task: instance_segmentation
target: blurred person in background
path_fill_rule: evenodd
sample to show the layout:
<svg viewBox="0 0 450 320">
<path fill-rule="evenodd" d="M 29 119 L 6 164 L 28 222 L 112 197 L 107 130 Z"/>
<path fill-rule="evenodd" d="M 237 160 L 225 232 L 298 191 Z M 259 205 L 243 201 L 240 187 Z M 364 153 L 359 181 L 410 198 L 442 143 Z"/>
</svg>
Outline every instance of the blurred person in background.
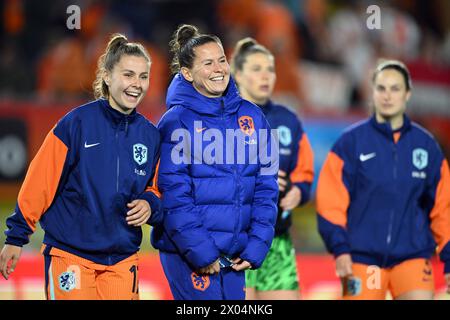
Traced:
<svg viewBox="0 0 450 320">
<path fill-rule="evenodd" d="M 255 39 L 268 48 L 277 60 L 278 69 L 277 80 L 275 86 L 273 95 L 280 100 L 287 101 L 295 107 L 299 107 L 298 103 L 305 101 L 304 96 L 301 73 L 297 71 L 300 68 L 297 63 L 293 68 L 293 61 L 297 62 L 301 58 L 302 50 L 299 36 L 294 19 L 291 13 L 281 1 L 277 0 L 220 0 L 217 9 L 218 16 L 225 32 L 227 43 L 227 53 L 232 50 L 236 42 L 249 34 L 253 35 Z"/>
<path fill-rule="evenodd" d="M 358 109 L 362 107 L 363 101 L 367 101 L 367 97 L 370 96 L 370 90 L 366 85 L 370 67 L 374 64 L 376 52 L 370 37 L 375 32 L 366 28 L 366 22 L 367 16 L 366 11 L 368 4 L 363 1 L 351 0 L 342 3 L 342 7 L 331 16 L 328 23 L 328 32 L 329 54 L 333 56 L 342 66 L 345 74 L 351 86 L 350 101 L 350 107 Z"/>
<path fill-rule="evenodd" d="M 269 250 L 274 234 L 278 189 L 276 179 L 278 154 L 268 163 L 263 163 L 259 153 L 266 148 L 271 155 L 272 143 L 270 129 L 262 110 L 240 97 L 234 82 L 230 75 L 230 69 L 220 39 L 215 36 L 200 33 L 194 25 L 182 25 L 175 32 L 170 45 L 173 53 L 172 70 L 175 74 L 167 92 L 167 106 L 169 110 L 164 114 L 158 125 L 161 135 L 161 159 L 158 176 L 158 187 L 163 195 L 162 205 L 164 211 L 163 224 L 154 228 L 152 234 L 152 245 L 160 251 L 160 259 L 174 299 L 215 300 L 243 300 L 245 296 L 245 269 L 260 267 Z M 229 131 L 233 132 L 233 143 L 224 143 Z M 214 140 L 214 152 L 206 141 L 208 136 Z M 258 156 L 249 154 L 251 149 L 259 151 Z M 181 161 L 175 159 L 174 154 L 181 156 Z M 190 137 L 202 139 L 192 142 Z M 267 133 L 263 139 L 261 131 Z M 243 155 L 245 161 L 238 160 Z M 240 153 L 241 145 L 245 151 Z"/>
<path fill-rule="evenodd" d="M 391 5 L 387 2 L 382 4 L 381 8 L 382 12 L 380 21 L 382 28 L 376 32 L 379 52 L 376 54 L 379 56 L 391 57 L 391 59 L 401 59 L 406 62 L 414 60 L 419 57 L 421 49 L 421 40 L 423 37 L 423 32 L 418 25 L 417 20 L 407 12 Z"/>
<path fill-rule="evenodd" d="M 327 248 L 335 257 L 336 273 L 342 280 L 344 299 L 385 299 L 388 289 L 394 299 L 432 299 L 434 295 L 434 277 L 430 259 L 436 249 L 445 265 L 444 270 L 447 290 L 450 294 L 450 177 L 448 163 L 437 143 L 430 133 L 415 123 L 405 114 L 407 103 L 413 93 L 409 71 L 402 62 L 387 59 L 378 65 L 372 77 L 374 113 L 370 118 L 348 128 L 333 146 L 322 168 L 318 182 L 317 195 L 318 227 Z"/>
<path fill-rule="evenodd" d="M 110 39 L 105 52 L 98 61 L 97 78 L 94 83 L 95 100 L 74 109 L 60 120 L 48 134 L 31 164 L 19 193 L 15 211 L 7 220 L 6 242 L 0 255 L 0 271 L 6 280 L 11 276 L 20 257 L 23 245 L 27 244 L 39 221 L 45 233 L 42 249 L 45 260 L 45 291 L 48 299 L 138 299 L 138 252 L 142 238 L 141 226 L 146 223 L 155 224 L 160 220 L 160 194 L 155 186 L 153 177 L 159 156 L 160 137 L 156 128 L 135 109 L 148 91 L 151 61 L 147 52 L 141 44 L 130 42 L 122 34 L 116 34 Z"/>
<path fill-rule="evenodd" d="M 278 0 L 261 0 L 258 5 L 258 11 L 254 14 L 261 18 L 255 20 L 255 39 L 271 51 L 277 61 L 277 80 L 274 90 L 274 95 L 278 96 L 296 107 L 300 107 L 299 103 L 305 101 L 302 82 L 302 75 L 299 71 L 299 61 L 301 57 L 301 48 L 299 43 L 300 39 L 292 13 Z"/>
<path fill-rule="evenodd" d="M 57 32 L 57 28 L 53 29 L 52 37 L 43 47 L 43 51 L 36 65 L 37 77 L 36 89 L 38 97 L 41 101 L 78 101 L 88 99 L 91 94 L 90 86 L 95 79 L 95 72 L 97 68 L 98 57 L 102 54 L 107 43 L 109 35 L 121 31 L 126 34 L 132 33 L 129 24 L 109 13 L 107 4 L 101 3 L 90 3 L 83 11 L 80 29 L 77 33 Z"/>
<path fill-rule="evenodd" d="M 313 153 L 307 136 L 297 115 L 286 107 L 272 102 L 271 97 L 276 81 L 275 60 L 270 51 L 251 38 L 244 38 L 237 43 L 232 58 L 232 72 L 241 95 L 245 99 L 258 105 L 264 113 L 271 127 L 278 130 L 280 142 L 280 160 L 278 176 L 279 195 L 278 208 L 278 213 L 275 230 L 275 236 L 270 250 L 261 268 L 257 270 L 246 271 L 246 298 L 250 300 L 257 299 L 265 300 L 280 299 L 299 299 L 299 283 L 295 252 L 289 232 L 292 221 L 291 214 L 293 209 L 309 201 L 311 184 L 314 176 L 313 167 Z"/>
</svg>

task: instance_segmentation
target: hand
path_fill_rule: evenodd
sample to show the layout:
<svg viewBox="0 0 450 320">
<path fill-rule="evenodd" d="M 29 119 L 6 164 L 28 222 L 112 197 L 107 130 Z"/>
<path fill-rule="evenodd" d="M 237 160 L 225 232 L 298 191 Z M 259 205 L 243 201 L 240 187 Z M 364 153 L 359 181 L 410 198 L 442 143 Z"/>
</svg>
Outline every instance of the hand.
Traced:
<svg viewBox="0 0 450 320">
<path fill-rule="evenodd" d="M 231 267 L 236 271 L 239 271 L 253 268 L 249 262 L 238 257 L 238 258 L 233 259 L 232 262 L 235 264 Z"/>
<path fill-rule="evenodd" d="M 447 287 L 447 293 L 450 294 L 450 273 L 446 273 L 448 274 L 445 274 L 445 280 Z"/>
<path fill-rule="evenodd" d="M 196 273 L 199 274 L 215 274 L 220 272 L 220 268 L 219 259 L 216 260 L 216 261 L 209 265 L 205 267 L 199 269 Z"/>
<path fill-rule="evenodd" d="M 351 255 L 349 254 L 343 254 L 338 256 L 335 260 L 336 264 L 336 275 L 341 278 L 344 278 L 349 277 L 353 275 L 352 268 L 352 262 Z"/>
<path fill-rule="evenodd" d="M 288 184 L 287 177 L 287 175 L 285 171 L 279 170 L 278 173 L 278 183 L 280 193 L 285 191 Z"/>
<path fill-rule="evenodd" d="M 130 225 L 137 227 L 144 225 L 147 222 L 151 215 L 151 209 L 149 203 L 145 200 L 141 199 L 137 199 L 127 204 L 127 207 L 131 209 L 127 212 L 127 216 L 126 220 L 129 226 Z"/>
<path fill-rule="evenodd" d="M 18 246 L 11 245 L 5 244 L 0 254 L 0 271 L 3 276 L 7 281 L 9 277 L 13 272 L 14 271 L 21 254 L 22 248 Z"/>
<path fill-rule="evenodd" d="M 280 200 L 280 205 L 283 210 L 291 210 L 298 206 L 301 200 L 301 191 L 297 186 L 293 186 L 288 192 L 284 198 Z"/>
</svg>

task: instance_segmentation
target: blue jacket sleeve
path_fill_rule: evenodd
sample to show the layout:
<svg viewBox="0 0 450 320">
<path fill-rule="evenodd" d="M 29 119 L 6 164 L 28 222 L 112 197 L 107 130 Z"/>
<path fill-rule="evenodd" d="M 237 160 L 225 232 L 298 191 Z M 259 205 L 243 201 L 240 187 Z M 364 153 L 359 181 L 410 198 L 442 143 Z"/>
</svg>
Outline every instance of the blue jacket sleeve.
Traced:
<svg viewBox="0 0 450 320">
<path fill-rule="evenodd" d="M 70 118 L 66 116 L 59 121 L 57 125 L 50 130 L 39 150 L 30 164 L 26 176 L 19 192 L 15 212 L 6 220 L 7 230 L 5 231 L 6 239 L 5 243 L 10 245 L 21 246 L 25 245 L 29 242 L 29 238 L 36 228 L 36 224 L 51 205 L 60 187 L 60 183 L 68 167 L 68 158 L 70 158 L 70 131 L 77 131 L 71 128 L 76 127 L 77 121 L 70 121 Z"/>
<path fill-rule="evenodd" d="M 163 220 L 163 216 L 161 206 L 161 193 L 159 192 L 157 179 L 158 175 L 159 164 L 160 154 L 160 145 L 161 141 L 160 136 L 158 131 L 156 131 L 155 138 L 155 144 L 156 146 L 154 156 L 155 164 L 151 170 L 150 180 L 146 189 L 142 195 L 138 198 L 146 200 L 149 204 L 151 209 L 151 215 L 147 223 L 152 226 L 161 224 Z"/>
<path fill-rule="evenodd" d="M 159 197 L 153 192 L 151 191 L 147 191 L 149 192 L 145 192 L 138 198 L 145 200 L 149 203 L 151 210 L 151 215 L 147 223 L 148 224 L 152 226 L 154 226 L 162 223 L 163 219 L 163 214 L 161 208 L 161 201 Z"/>
<path fill-rule="evenodd" d="M 252 206 L 250 228 L 248 232 L 249 240 L 247 246 L 241 254 L 241 258 L 251 263 L 253 269 L 259 268 L 263 262 L 270 248 L 274 235 L 274 229 L 277 213 L 278 189 L 277 179 L 278 165 L 278 141 L 274 135 L 270 132 L 270 127 L 264 117 L 262 120 L 263 126 L 261 127 L 267 131 L 267 138 L 259 141 L 259 172 L 256 181 L 254 197 Z M 265 158 L 266 155 L 271 155 L 265 159 L 261 158 L 261 154 Z"/>
<path fill-rule="evenodd" d="M 198 209 L 195 205 L 193 195 L 193 183 L 190 175 L 191 151 L 189 132 L 182 124 L 176 107 L 174 107 L 163 117 L 158 126 L 162 139 L 160 164 L 159 168 L 158 185 L 163 196 L 162 204 L 164 212 L 163 225 L 166 232 L 177 248 L 180 253 L 191 265 L 195 269 L 207 266 L 217 260 L 220 253 L 213 240 L 199 218 Z"/>
</svg>

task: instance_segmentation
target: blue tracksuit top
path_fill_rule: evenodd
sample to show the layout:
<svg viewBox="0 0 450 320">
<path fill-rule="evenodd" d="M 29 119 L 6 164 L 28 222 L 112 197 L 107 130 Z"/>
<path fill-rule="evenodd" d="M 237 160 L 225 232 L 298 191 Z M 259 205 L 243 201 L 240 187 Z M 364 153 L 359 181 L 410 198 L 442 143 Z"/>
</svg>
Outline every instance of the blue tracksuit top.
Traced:
<svg viewBox="0 0 450 320">
<path fill-rule="evenodd" d="M 146 199 L 151 207 L 152 213 L 149 223 L 155 224 L 161 221 L 159 193 L 153 186 L 153 177 L 159 154 L 160 136 L 158 130 L 145 118 L 135 110 L 129 115 L 122 114 L 110 106 L 107 100 L 99 99 L 76 108 L 63 117 L 49 133 L 31 164 L 19 194 L 17 205 L 14 214 L 7 219 L 6 243 L 19 246 L 25 245 L 39 220 L 45 232 L 44 243 L 103 265 L 113 265 L 138 251 L 142 240 L 142 232 L 140 227 L 129 226 L 126 221 L 127 203 L 137 199 Z"/>
<path fill-rule="evenodd" d="M 406 260 L 416 258 L 430 258 L 437 246 L 441 259 L 445 264 L 445 273 L 450 272 L 450 179 L 448 163 L 434 138 L 425 129 L 414 123 L 405 115 L 403 126 L 394 132 L 388 123 L 377 123 L 375 116 L 356 124 L 345 131 L 330 152 L 321 170 L 317 191 L 318 224 L 321 235 L 329 251 L 337 256 L 343 253 L 350 253 L 354 262 L 383 267 L 391 267 Z"/>
<path fill-rule="evenodd" d="M 269 126 L 259 107 L 241 98 L 232 78 L 223 96 L 219 98 L 209 98 L 200 94 L 181 74 L 177 74 L 172 81 L 167 93 L 167 105 L 169 109 L 158 124 L 161 135 L 161 158 L 158 177 L 158 187 L 161 191 L 164 216 L 163 226 L 155 227 L 152 234 L 152 245 L 163 251 L 179 253 L 195 269 L 207 266 L 215 261 L 220 255 L 237 256 L 250 262 L 253 268 L 258 268 L 262 263 L 270 247 L 274 234 L 274 227 L 277 209 L 278 188 L 276 178 L 278 167 L 278 156 L 271 164 L 258 158 L 256 162 L 249 161 L 249 151 L 250 147 L 263 148 L 264 143 L 269 146 L 266 154 L 270 154 L 270 132 L 266 137 L 264 142 L 259 140 L 258 130 L 262 129 L 269 130 Z M 242 147 L 225 143 L 227 129 L 232 132 L 245 132 L 246 140 Z M 187 163 L 174 163 L 172 155 L 180 152 L 179 148 L 181 139 L 190 137 L 189 150 L 183 152 Z M 273 166 L 269 174 L 261 174 L 261 169 Z M 245 162 L 236 160 L 245 154 Z M 181 135 L 177 134 L 177 129 L 183 129 Z M 204 154 L 213 156 L 200 159 Z M 212 151 L 215 142 L 216 148 Z"/>
</svg>

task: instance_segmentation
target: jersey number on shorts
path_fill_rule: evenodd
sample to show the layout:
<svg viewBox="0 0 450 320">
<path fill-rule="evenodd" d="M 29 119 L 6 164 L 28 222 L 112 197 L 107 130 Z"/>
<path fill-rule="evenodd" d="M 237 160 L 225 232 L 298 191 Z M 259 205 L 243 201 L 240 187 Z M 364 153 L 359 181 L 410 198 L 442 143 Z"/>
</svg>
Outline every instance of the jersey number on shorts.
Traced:
<svg viewBox="0 0 450 320">
<path fill-rule="evenodd" d="M 137 276 L 138 266 L 134 265 L 128 270 L 132 273 L 133 273 L 133 282 L 132 293 L 138 293 L 139 291 L 139 289 L 137 283 Z"/>
</svg>

